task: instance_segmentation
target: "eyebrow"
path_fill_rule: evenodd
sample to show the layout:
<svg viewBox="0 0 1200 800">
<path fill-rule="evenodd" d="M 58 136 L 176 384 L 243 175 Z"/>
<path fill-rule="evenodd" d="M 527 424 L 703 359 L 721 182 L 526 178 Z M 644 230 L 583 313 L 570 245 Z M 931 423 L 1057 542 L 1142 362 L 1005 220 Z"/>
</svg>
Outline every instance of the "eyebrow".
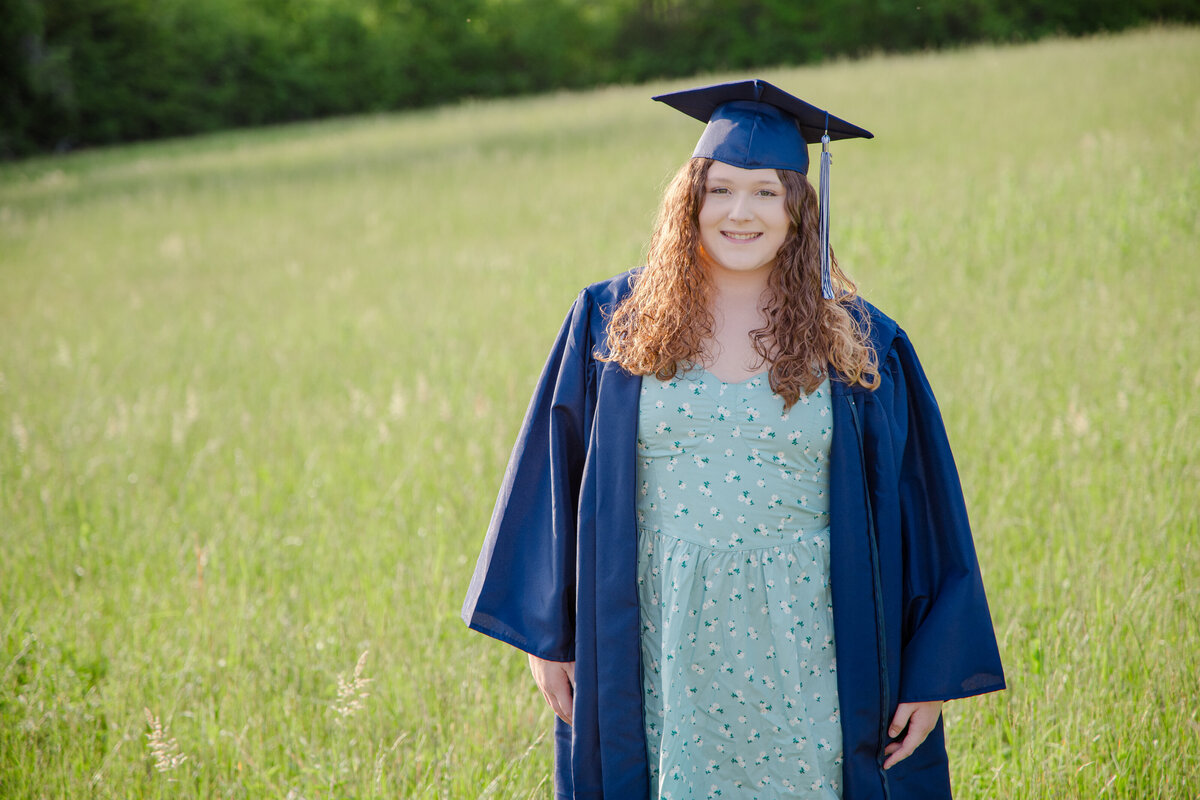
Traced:
<svg viewBox="0 0 1200 800">
<path fill-rule="evenodd" d="M 762 179 L 749 184 L 754 187 L 783 187 L 782 182 L 778 180 L 766 179 Z M 736 182 L 732 179 L 728 178 L 710 177 L 706 178 L 706 184 L 730 184 Z"/>
</svg>

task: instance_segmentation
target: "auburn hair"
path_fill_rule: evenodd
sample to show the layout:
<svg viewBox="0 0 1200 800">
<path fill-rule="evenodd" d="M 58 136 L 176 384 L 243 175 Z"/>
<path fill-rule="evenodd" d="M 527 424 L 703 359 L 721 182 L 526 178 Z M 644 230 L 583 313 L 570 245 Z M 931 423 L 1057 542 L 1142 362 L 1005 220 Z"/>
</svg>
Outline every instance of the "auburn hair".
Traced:
<svg viewBox="0 0 1200 800">
<path fill-rule="evenodd" d="M 830 253 L 835 299 L 822 298 L 820 268 L 819 211 L 816 192 L 803 174 L 789 170 L 777 170 L 792 223 L 769 274 L 764 326 L 751 331 L 754 349 L 768 366 L 771 389 L 790 407 L 803 395 L 815 391 L 832 367 L 844 381 L 874 390 L 880 383 L 876 352 L 870 345 L 867 317 L 849 312 L 858 291 Z M 645 268 L 636 275 L 631 293 L 616 307 L 609 322 L 606 353 L 597 354 L 601 360 L 616 362 L 633 374 L 650 375 L 666 380 L 711 355 L 707 349 L 715 327 L 709 300 L 713 284 L 700 258 L 698 215 L 706 195 L 706 180 L 712 159 L 693 158 L 679 170 L 665 192 L 650 245 Z"/>
</svg>

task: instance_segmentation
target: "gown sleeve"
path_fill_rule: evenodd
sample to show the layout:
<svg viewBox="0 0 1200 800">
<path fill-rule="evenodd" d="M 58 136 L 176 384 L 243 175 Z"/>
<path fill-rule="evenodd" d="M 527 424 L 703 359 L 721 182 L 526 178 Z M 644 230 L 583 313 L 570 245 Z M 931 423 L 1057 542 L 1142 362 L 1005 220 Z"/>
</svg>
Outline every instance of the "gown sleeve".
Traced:
<svg viewBox="0 0 1200 800">
<path fill-rule="evenodd" d="M 510 457 L 479 559 L 462 610 L 462 618 L 470 628 L 508 643 L 540 658 L 557 661 L 574 661 L 576 554 L 576 516 L 579 488 L 585 456 L 591 344 L 589 337 L 589 303 L 585 292 L 580 294 L 563 324 L 541 374 Z"/>
<path fill-rule="evenodd" d="M 905 332 L 899 330 L 888 360 L 895 379 L 895 420 L 904 444 L 899 454 L 899 492 L 904 566 L 900 702 L 955 699 L 1005 688 L 999 653 L 974 547 L 961 486 L 944 424 L 930 385 Z"/>
</svg>

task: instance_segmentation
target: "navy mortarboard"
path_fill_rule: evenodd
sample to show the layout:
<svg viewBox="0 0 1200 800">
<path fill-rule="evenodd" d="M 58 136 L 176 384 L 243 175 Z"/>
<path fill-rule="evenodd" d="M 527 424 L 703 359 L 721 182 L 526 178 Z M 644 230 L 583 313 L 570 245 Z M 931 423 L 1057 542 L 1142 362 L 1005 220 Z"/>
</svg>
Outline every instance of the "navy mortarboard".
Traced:
<svg viewBox="0 0 1200 800">
<path fill-rule="evenodd" d="M 820 184 L 820 233 L 822 253 L 822 293 L 827 300 L 834 297 L 829 267 L 829 140 L 850 138 L 874 138 L 870 132 L 839 118 L 788 93 L 763 80 L 748 80 L 703 87 L 655 96 L 654 100 L 660 101 L 707 124 L 693 153 L 693 158 L 709 158 L 745 169 L 785 169 L 807 174 L 809 165 L 807 144 L 822 142 L 822 153 Z"/>
</svg>

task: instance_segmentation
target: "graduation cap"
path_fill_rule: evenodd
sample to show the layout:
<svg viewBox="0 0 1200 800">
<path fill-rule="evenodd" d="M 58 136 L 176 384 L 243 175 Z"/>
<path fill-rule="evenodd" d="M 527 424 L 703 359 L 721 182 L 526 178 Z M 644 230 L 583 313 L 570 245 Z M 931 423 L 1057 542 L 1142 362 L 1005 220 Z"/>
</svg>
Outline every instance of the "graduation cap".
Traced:
<svg viewBox="0 0 1200 800">
<path fill-rule="evenodd" d="M 709 158 L 745 169 L 785 169 L 807 174 L 809 165 L 807 144 L 820 142 L 822 146 L 820 185 L 820 234 L 822 257 L 822 294 L 827 299 L 834 298 L 829 265 L 829 170 L 831 162 L 828 144 L 833 139 L 874 138 L 871 133 L 802 100 L 763 80 L 756 79 L 715 85 L 659 95 L 653 98 L 707 124 L 693 153 L 693 158 Z"/>
</svg>

